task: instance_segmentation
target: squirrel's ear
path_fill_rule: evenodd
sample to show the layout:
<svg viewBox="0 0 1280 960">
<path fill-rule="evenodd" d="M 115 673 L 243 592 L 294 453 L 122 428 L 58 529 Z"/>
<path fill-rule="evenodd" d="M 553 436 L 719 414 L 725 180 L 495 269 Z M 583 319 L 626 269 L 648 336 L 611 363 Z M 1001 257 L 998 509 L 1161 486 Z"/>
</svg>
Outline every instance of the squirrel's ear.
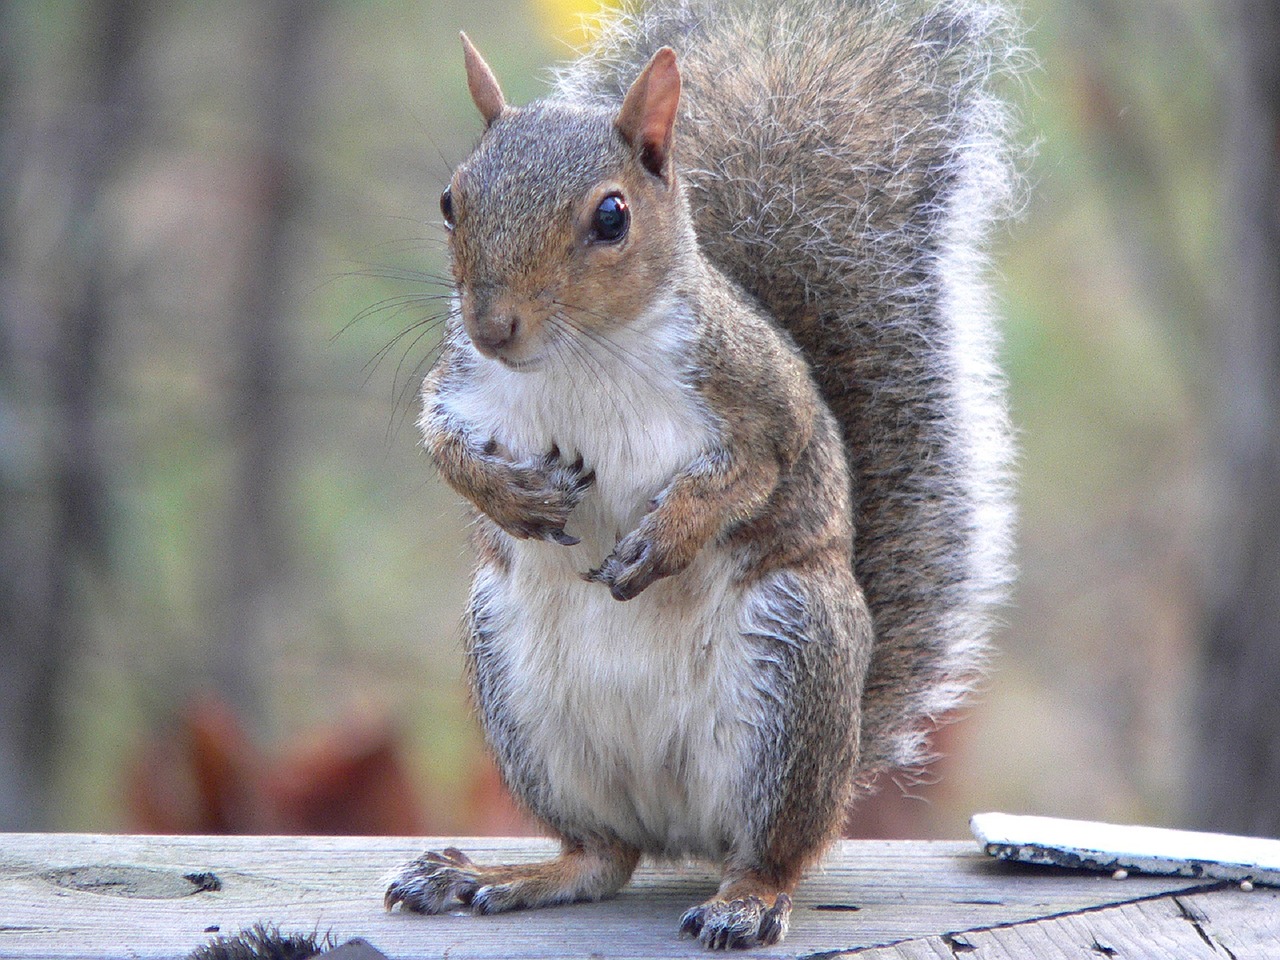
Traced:
<svg viewBox="0 0 1280 960">
<path fill-rule="evenodd" d="M 500 87 L 492 71 L 465 33 L 461 31 L 460 35 L 463 46 L 468 88 L 474 103 L 485 121 L 486 127 L 491 126 L 505 108 L 505 100 Z"/>
<path fill-rule="evenodd" d="M 628 90 L 615 123 L 622 136 L 638 154 L 641 162 L 651 173 L 669 181 L 673 175 L 670 162 L 674 127 L 679 101 L 681 81 L 674 50 L 663 46 L 652 58 Z"/>
</svg>

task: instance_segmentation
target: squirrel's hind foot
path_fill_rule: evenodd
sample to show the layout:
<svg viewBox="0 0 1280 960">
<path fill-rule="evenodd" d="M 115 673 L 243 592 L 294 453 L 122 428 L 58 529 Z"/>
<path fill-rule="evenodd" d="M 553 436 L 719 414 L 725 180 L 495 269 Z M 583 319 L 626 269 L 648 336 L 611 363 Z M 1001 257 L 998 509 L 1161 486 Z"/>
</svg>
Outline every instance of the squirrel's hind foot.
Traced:
<svg viewBox="0 0 1280 960">
<path fill-rule="evenodd" d="M 442 912 L 454 901 L 469 905 L 480 885 L 475 864 L 461 851 L 455 848 L 447 848 L 439 852 L 429 851 L 399 868 L 390 878 L 384 897 L 384 906 L 390 912 L 397 904 L 404 910 L 420 913 L 435 914 Z"/>
<path fill-rule="evenodd" d="M 735 949 L 775 944 L 784 938 L 788 929 L 792 905 L 791 898 L 785 893 L 778 893 L 771 907 L 760 896 L 754 895 L 731 899 L 712 899 L 689 909 L 681 919 L 680 932 L 682 936 L 696 937 L 708 949 Z"/>
<path fill-rule="evenodd" d="M 391 877 L 384 898 L 385 908 L 429 914 L 441 913 L 455 903 L 470 907 L 474 914 L 489 914 L 575 902 L 600 900 L 613 895 L 628 880 L 639 858 L 639 852 L 627 847 L 591 849 L 571 845 L 555 859 L 538 863 L 479 866 L 458 849 L 448 848 L 439 852 L 429 851 L 403 866 Z"/>
</svg>

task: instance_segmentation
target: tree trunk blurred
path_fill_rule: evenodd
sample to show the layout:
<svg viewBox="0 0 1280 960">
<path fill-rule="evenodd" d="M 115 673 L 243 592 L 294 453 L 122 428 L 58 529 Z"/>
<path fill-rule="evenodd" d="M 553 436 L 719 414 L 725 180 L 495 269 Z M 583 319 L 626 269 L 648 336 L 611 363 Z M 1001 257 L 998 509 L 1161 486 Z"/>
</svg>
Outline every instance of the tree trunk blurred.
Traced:
<svg viewBox="0 0 1280 960">
<path fill-rule="evenodd" d="M 258 108 L 245 189 L 250 193 L 256 222 L 251 225 L 241 288 L 243 295 L 232 330 L 236 369 L 229 430 L 237 465 L 221 562 L 223 575 L 210 650 L 212 677 L 222 695 L 247 718 L 260 718 L 265 695 L 266 645 L 285 619 L 292 576 L 286 506 L 291 443 L 289 385 L 297 381 L 288 320 L 292 303 L 291 262 L 298 245 L 297 216 L 304 187 L 303 148 L 308 139 L 312 85 L 311 46 L 324 5 L 300 0 L 273 0 L 258 7 L 262 41 L 256 57 L 248 63 Z"/>
<path fill-rule="evenodd" d="M 1272 0 L 1237 0 L 1230 6 L 1232 17 L 1227 47 L 1233 86 L 1228 91 L 1228 225 L 1233 232 L 1226 267 L 1228 302 L 1221 330 L 1225 351 L 1221 368 L 1221 463 L 1227 491 L 1216 587 L 1205 638 L 1198 752 L 1188 790 L 1192 819 L 1202 828 L 1250 834 L 1280 835 L 1280 603 L 1280 54 L 1280 6 Z"/>
<path fill-rule="evenodd" d="M 108 389 L 101 359 L 109 333 L 107 242 L 101 207 L 102 194 L 136 142 L 141 108 L 136 72 L 138 43 L 148 17 L 148 3 L 135 0 L 101 0 L 80 10 L 88 23 L 79 84 L 85 98 L 51 129 L 30 129 L 9 84 L 0 84 L 0 136 L 3 140 L 2 190 L 12 190 L 18 169 L 36 170 L 60 203 L 57 242 L 37 273 L 19 280 L 13 251 L 22 225 L 16 197 L 6 192 L 0 205 L 0 365 L 9 388 L 22 390 L 47 406 L 44 421 L 27 424 L 42 442 L 27 449 L 26 459 L 0 480 L 0 720 L 0 830 L 44 826 L 49 815 L 49 789 L 64 720 L 55 698 L 84 628 L 80 589 L 88 579 L 106 573 L 108 484 L 100 411 Z M 0 6 L 0 25 L 14 17 L 16 5 Z M 15 406 L 11 414 L 16 421 L 32 414 Z M 30 344 L 44 345 L 42 356 Z"/>
</svg>

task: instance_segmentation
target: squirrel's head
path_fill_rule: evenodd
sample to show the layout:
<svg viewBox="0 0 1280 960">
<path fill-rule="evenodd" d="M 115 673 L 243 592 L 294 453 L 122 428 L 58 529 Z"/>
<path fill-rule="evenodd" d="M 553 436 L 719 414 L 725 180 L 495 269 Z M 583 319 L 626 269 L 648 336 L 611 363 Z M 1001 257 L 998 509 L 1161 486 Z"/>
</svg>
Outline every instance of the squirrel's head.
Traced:
<svg viewBox="0 0 1280 960">
<path fill-rule="evenodd" d="M 674 280 L 674 270 L 687 259 L 694 238 L 672 160 L 673 133 L 681 82 L 672 49 L 659 50 L 632 85 L 619 108 L 544 101 L 520 109 L 507 105 L 493 73 L 463 34 L 469 90 L 487 128 L 474 152 L 457 168 L 441 199 L 464 326 L 479 352 L 514 369 L 532 369 L 553 354 L 569 355 L 581 349 L 566 339 L 598 338 L 638 317 Z"/>
</svg>

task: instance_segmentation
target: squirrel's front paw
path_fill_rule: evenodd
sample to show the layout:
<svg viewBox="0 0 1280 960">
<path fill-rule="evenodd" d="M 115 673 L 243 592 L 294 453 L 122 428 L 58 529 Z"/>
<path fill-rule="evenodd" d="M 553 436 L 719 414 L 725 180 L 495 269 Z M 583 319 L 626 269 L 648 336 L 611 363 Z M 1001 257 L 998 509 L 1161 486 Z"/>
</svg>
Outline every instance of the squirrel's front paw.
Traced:
<svg viewBox="0 0 1280 960">
<path fill-rule="evenodd" d="M 429 851 L 403 866 L 390 878 L 384 898 L 385 909 L 392 910 L 398 903 L 402 910 L 430 914 L 442 913 L 453 901 L 466 905 L 470 904 L 480 884 L 475 865 L 463 852 L 455 848 L 447 848 L 439 852 Z"/>
<path fill-rule="evenodd" d="M 594 471 L 586 470 L 581 455 L 574 462 L 566 462 L 556 446 L 546 456 L 519 463 L 499 461 L 496 467 L 498 481 L 480 506 L 484 513 L 509 534 L 520 539 L 542 539 L 572 547 L 580 541 L 564 532 L 569 515 L 595 481 Z"/>
<path fill-rule="evenodd" d="M 673 551 L 663 548 L 661 541 L 650 532 L 650 524 L 642 523 L 640 527 L 623 538 L 599 567 L 583 575 L 586 580 L 608 586 L 613 597 L 620 601 L 630 600 L 659 579 L 676 573 L 686 565 L 673 559 Z"/>
<path fill-rule="evenodd" d="M 786 935 L 793 902 L 787 894 L 780 892 L 771 908 L 759 896 L 750 896 L 729 900 L 712 900 L 694 907 L 687 911 L 681 919 L 680 934 L 697 937 L 703 945 L 710 949 L 746 948 L 777 943 Z"/>
</svg>

